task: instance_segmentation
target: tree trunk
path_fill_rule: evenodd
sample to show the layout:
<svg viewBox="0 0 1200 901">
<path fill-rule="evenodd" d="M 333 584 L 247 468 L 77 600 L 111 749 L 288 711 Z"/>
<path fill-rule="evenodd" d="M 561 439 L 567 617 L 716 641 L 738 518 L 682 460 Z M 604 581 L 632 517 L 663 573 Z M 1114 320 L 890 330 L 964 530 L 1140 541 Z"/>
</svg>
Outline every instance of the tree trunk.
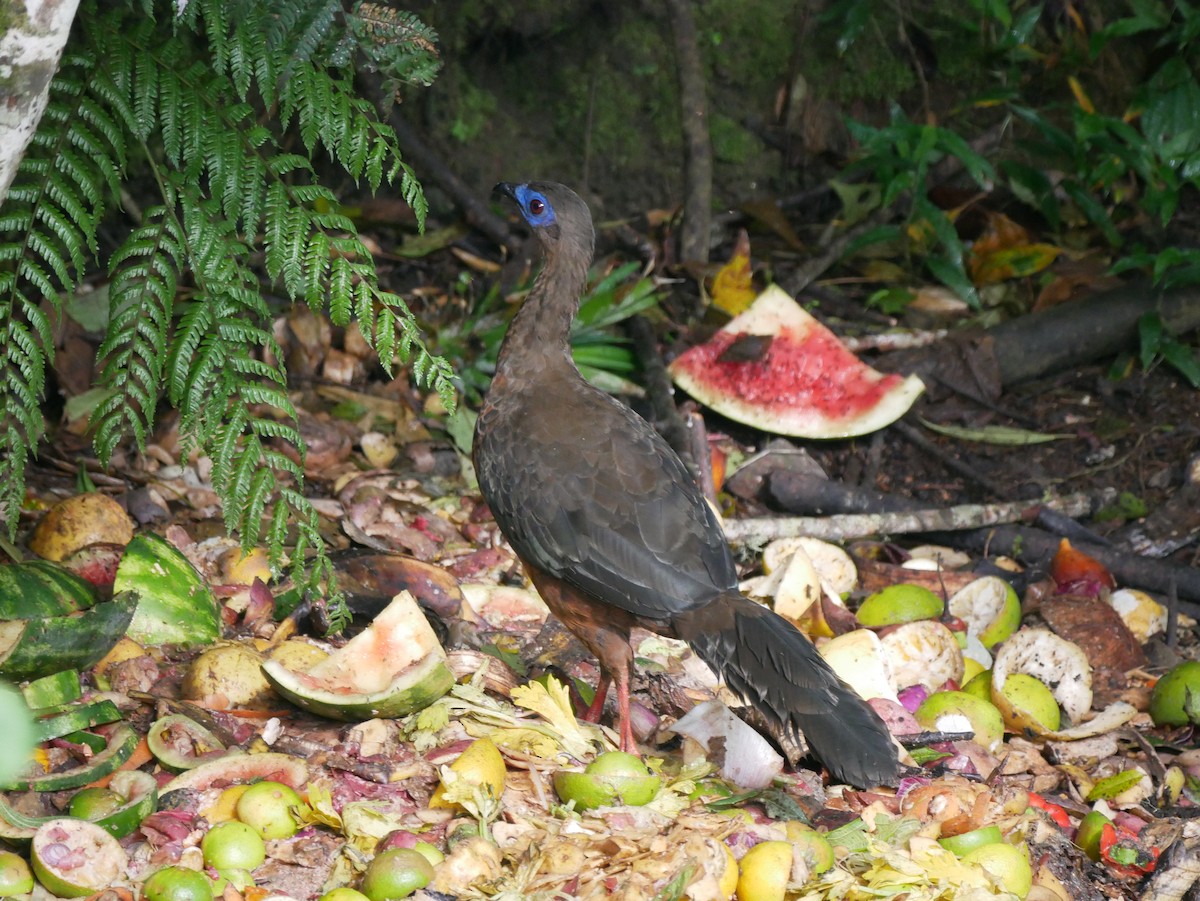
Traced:
<svg viewBox="0 0 1200 901">
<path fill-rule="evenodd" d="M 5 26 L 0 41 L 0 72 L 4 73 L 4 89 L 0 97 L 0 203 L 6 197 L 20 162 L 47 105 L 49 89 L 76 14 L 79 0 L 0 0 L 0 22 Z"/>
</svg>

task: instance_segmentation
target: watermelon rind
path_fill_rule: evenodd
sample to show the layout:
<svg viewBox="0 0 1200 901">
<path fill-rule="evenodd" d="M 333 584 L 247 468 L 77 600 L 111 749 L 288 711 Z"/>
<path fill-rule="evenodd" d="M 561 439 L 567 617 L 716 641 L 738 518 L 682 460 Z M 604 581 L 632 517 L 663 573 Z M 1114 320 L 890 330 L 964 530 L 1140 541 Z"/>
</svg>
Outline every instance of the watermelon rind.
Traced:
<svg viewBox="0 0 1200 901">
<path fill-rule="evenodd" d="M 299 789 L 307 783 L 308 773 L 305 761 L 295 756 L 273 752 L 258 754 L 248 754 L 232 751 L 228 756 L 202 764 L 179 775 L 162 787 L 160 797 L 179 790 L 204 791 L 216 785 L 225 785 L 251 782 L 269 779 Z"/>
<path fill-rule="evenodd" d="M 210 644 L 220 638 L 221 630 L 218 604 L 211 591 L 191 562 L 170 542 L 154 533 L 141 533 L 128 544 L 114 580 L 114 591 L 137 590 L 141 599 L 127 633 L 129 638 L 143 646 L 169 644 L 184 647 L 195 647 Z"/>
<path fill-rule="evenodd" d="M 92 585 L 85 580 L 55 563 L 39 560 L 0 566 L 0 620 L 27 620 L 50 616 L 59 616 L 90 608 L 97 601 Z"/>
<path fill-rule="evenodd" d="M 349 721 L 399 717 L 425 708 L 449 691 L 455 680 L 445 661 L 445 652 L 419 606 L 408 591 L 399 593 L 365 630 L 308 671 L 302 673 L 288 670 L 276 659 L 263 663 L 263 672 L 278 693 L 304 710 L 327 718 Z"/>
<path fill-rule="evenodd" d="M 838 439 L 870 434 L 902 418 L 925 388 L 917 376 L 898 378 L 879 373 L 845 351 L 838 370 L 851 373 L 859 384 L 879 391 L 879 396 L 868 408 L 835 414 L 805 400 L 816 394 L 827 407 L 838 402 L 837 390 L 821 366 L 799 367 L 797 371 L 773 369 L 761 360 L 713 363 L 705 358 L 705 345 L 698 345 L 676 358 L 668 368 L 672 381 L 701 403 L 729 419 L 775 434 L 814 439 Z M 806 342 L 818 339 L 826 346 L 838 339 L 778 286 L 770 286 L 748 308 L 724 326 L 715 338 L 724 334 L 797 339 L 801 356 Z M 757 401 L 746 397 L 731 386 L 738 381 L 760 383 L 760 379 L 772 385 L 771 397 Z"/>
<path fill-rule="evenodd" d="M 109 735 L 106 748 L 85 763 L 64 771 L 23 776 L 0 783 L 0 791 L 59 791 L 86 785 L 114 772 L 132 755 L 139 741 L 139 737 L 133 729 L 123 723 L 117 725 Z"/>
<path fill-rule="evenodd" d="M 111 602 L 102 603 L 78 615 L 54 616 L 24 621 L 16 620 L 0 624 L 0 675 L 13 680 L 35 679 L 69 669 L 87 669 L 103 658 L 129 627 L 138 604 L 138 597 L 132 593 L 124 593 L 115 596 Z"/>
</svg>

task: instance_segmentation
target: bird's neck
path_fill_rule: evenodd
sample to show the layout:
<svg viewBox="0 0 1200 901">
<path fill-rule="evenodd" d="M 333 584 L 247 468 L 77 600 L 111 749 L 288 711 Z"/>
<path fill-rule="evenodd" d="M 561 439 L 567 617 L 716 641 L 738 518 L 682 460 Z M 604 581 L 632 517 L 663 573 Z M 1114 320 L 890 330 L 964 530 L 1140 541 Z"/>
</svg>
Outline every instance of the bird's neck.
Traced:
<svg viewBox="0 0 1200 901">
<path fill-rule="evenodd" d="M 542 372 L 556 372 L 562 364 L 574 370 L 570 349 L 571 323 L 579 307 L 581 294 L 585 286 L 589 260 L 583 255 L 550 253 L 531 290 L 509 327 L 497 361 L 497 377 L 530 379 Z"/>
</svg>

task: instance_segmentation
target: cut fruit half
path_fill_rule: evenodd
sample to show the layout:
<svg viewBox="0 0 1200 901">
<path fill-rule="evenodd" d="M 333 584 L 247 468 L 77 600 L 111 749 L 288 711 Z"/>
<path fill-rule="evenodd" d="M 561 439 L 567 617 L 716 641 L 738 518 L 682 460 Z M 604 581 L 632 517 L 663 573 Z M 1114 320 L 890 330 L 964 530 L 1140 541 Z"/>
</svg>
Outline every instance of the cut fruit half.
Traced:
<svg viewBox="0 0 1200 901">
<path fill-rule="evenodd" d="M 295 672 L 287 669 L 277 659 L 263 663 L 263 671 L 278 693 L 307 711 L 334 719 L 355 721 L 381 717 L 400 717 L 424 708 L 445 694 L 455 682 L 445 662 L 445 652 L 413 596 L 406 590 L 397 595 L 363 632 L 306 672 Z"/>
<path fill-rule="evenodd" d="M 838 338 L 777 285 L 765 290 L 746 311 L 732 320 L 709 340 L 688 350 L 668 366 L 673 380 L 693 397 L 726 417 L 768 432 L 798 437 L 832 439 L 868 434 L 892 423 L 905 414 L 925 387 L 918 377 L 881 373 L 867 366 L 841 344 Z"/>
<path fill-rule="evenodd" d="M 126 853 L 116 839 L 98 825 L 79 819 L 60 818 L 45 823 L 37 831 L 32 840 L 31 859 L 34 873 L 40 883 L 53 894 L 63 898 L 84 897 L 108 887 L 124 877 L 128 861 Z"/>
</svg>

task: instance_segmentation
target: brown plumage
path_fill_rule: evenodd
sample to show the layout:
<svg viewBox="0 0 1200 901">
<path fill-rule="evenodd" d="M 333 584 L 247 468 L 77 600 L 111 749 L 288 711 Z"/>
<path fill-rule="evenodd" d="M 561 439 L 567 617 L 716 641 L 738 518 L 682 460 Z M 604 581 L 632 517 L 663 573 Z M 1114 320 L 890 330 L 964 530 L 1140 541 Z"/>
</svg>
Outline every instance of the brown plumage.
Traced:
<svg viewBox="0 0 1200 901">
<path fill-rule="evenodd" d="M 788 622 L 738 593 L 736 567 L 717 520 L 682 462 L 651 426 L 623 404 L 586 383 L 570 358 L 569 333 L 593 254 L 594 233 L 587 205 L 569 189 L 553 183 L 499 184 L 496 190 L 516 201 L 544 247 L 545 265 L 509 328 L 475 433 L 474 460 L 481 491 L 500 527 L 553 612 L 598 657 L 604 677 L 591 714 L 598 716 L 609 677 L 616 683 L 622 748 L 637 751 L 629 723 L 630 629 L 637 626 L 684 640 L 742 697 L 790 733 L 803 732 L 812 750 L 839 779 L 861 786 L 894 782 L 900 770 L 889 732 L 874 711 L 835 675 L 808 640 Z"/>
</svg>

